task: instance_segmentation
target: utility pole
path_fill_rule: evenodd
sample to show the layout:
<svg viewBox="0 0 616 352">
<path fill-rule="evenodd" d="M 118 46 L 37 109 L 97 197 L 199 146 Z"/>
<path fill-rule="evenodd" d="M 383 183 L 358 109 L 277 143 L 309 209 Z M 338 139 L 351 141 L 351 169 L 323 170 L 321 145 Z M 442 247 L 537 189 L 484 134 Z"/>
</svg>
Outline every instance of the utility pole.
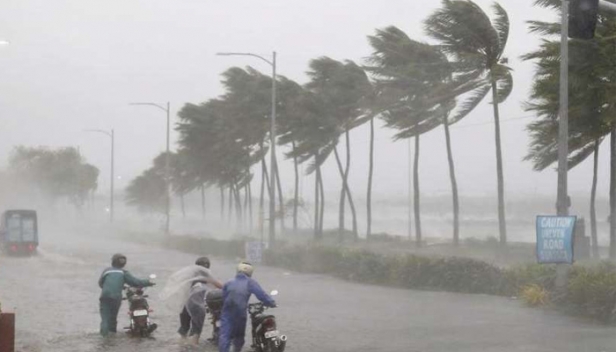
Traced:
<svg viewBox="0 0 616 352">
<path fill-rule="evenodd" d="M 103 134 L 110 137 L 111 146 L 110 171 L 110 192 L 109 219 L 112 224 L 114 220 L 114 181 L 115 177 L 114 172 L 114 165 L 115 163 L 114 158 L 115 152 L 114 129 L 108 130 L 110 131 L 105 130 L 93 129 L 88 129 L 83 132 L 93 132 Z"/>
<path fill-rule="evenodd" d="M 569 4 L 569 0 L 562 0 L 561 33 L 561 49 L 560 76 L 559 121 L 558 158 L 557 206 L 557 215 L 562 216 L 567 216 L 569 212 L 567 175 L 568 171 L 568 71 L 569 57 L 568 52 Z"/>
<path fill-rule="evenodd" d="M 165 168 L 164 172 L 165 176 L 165 212 L 166 216 L 165 225 L 165 234 L 168 235 L 170 234 L 170 196 L 171 191 L 170 166 L 170 102 L 167 102 L 166 107 L 155 103 L 147 102 L 139 102 L 137 103 L 131 103 L 128 105 L 140 106 L 138 105 L 147 106 L 153 106 L 157 108 L 166 112 L 166 145 Z"/>
</svg>

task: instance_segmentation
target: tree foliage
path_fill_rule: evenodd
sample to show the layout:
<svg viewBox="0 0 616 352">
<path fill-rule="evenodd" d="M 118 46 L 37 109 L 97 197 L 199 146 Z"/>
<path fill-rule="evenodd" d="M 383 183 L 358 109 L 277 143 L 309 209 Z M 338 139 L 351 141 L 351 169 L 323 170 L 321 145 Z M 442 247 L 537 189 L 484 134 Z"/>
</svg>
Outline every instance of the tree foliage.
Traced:
<svg viewBox="0 0 616 352">
<path fill-rule="evenodd" d="M 76 148 L 69 147 L 54 149 L 42 147 L 31 147 L 19 146 L 14 149 L 10 157 L 8 171 L 16 178 L 32 186 L 44 196 L 53 201 L 63 198 L 68 200 L 77 206 L 82 206 L 87 198 L 88 194 L 96 189 L 99 170 L 94 166 L 85 162 Z"/>
</svg>

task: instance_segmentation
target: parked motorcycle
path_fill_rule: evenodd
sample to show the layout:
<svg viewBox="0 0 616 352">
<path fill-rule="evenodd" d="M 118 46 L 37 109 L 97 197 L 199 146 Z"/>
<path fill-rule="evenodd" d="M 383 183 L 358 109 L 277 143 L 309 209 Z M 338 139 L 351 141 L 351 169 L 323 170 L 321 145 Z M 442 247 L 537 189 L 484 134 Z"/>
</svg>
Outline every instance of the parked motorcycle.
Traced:
<svg viewBox="0 0 616 352">
<path fill-rule="evenodd" d="M 207 340 L 214 344 L 218 345 L 219 336 L 221 323 L 220 322 L 223 304 L 222 290 L 218 289 L 212 289 L 207 292 L 205 297 L 206 305 L 206 312 L 209 317 L 210 321 L 212 325 L 212 335 L 210 339 Z"/>
<path fill-rule="evenodd" d="M 249 304 L 248 310 L 251 319 L 252 333 L 252 347 L 257 352 L 283 352 L 286 346 L 287 339 L 286 335 L 283 335 L 278 331 L 275 316 L 271 314 L 264 314 L 268 307 L 264 306 L 261 302 Z M 275 296 L 279 293 L 273 290 L 270 295 Z"/>
<path fill-rule="evenodd" d="M 125 287 L 125 296 L 124 300 L 127 300 L 129 304 L 129 309 L 128 314 L 130 318 L 130 326 L 124 328 L 130 335 L 137 337 L 149 337 L 152 332 L 157 329 L 157 324 L 150 322 L 150 313 L 152 312 L 147 301 L 148 295 L 144 294 L 144 288 Z M 152 280 L 156 279 L 156 275 L 150 275 L 150 279 Z"/>
</svg>

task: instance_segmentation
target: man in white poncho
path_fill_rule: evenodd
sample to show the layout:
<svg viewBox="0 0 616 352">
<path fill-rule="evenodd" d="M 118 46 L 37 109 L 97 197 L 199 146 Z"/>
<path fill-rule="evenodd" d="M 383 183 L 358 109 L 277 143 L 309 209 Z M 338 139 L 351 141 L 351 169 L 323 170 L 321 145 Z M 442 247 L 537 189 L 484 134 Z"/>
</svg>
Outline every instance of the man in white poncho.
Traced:
<svg viewBox="0 0 616 352">
<path fill-rule="evenodd" d="M 188 337 L 192 343 L 198 344 L 206 316 L 205 297 L 208 289 L 214 287 L 219 288 L 223 287 L 222 283 L 213 276 L 210 271 L 210 260 L 206 257 L 199 257 L 194 265 L 181 269 L 171 276 L 161 294 L 161 298 L 165 300 L 172 298 L 181 305 L 180 321 L 181 326 L 177 332 L 183 337 Z"/>
</svg>

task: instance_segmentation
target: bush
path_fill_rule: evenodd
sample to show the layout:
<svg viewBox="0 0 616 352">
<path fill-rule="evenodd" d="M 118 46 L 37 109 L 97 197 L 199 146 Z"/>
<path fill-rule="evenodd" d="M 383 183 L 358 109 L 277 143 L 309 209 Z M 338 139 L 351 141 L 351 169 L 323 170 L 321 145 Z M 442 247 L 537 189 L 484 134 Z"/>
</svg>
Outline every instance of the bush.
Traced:
<svg viewBox="0 0 616 352">
<path fill-rule="evenodd" d="M 539 285 L 535 284 L 531 284 L 523 287 L 520 293 L 520 295 L 527 305 L 532 306 L 541 306 L 547 304 L 549 300 L 549 292 L 544 288 Z"/>
<path fill-rule="evenodd" d="M 566 303 L 568 307 L 578 313 L 596 318 L 604 322 L 609 322 L 615 319 L 616 297 L 616 270 L 613 265 L 607 263 L 603 263 L 594 267 L 574 266 L 569 275 L 569 280 L 567 288 Z"/>
<path fill-rule="evenodd" d="M 533 285 L 537 285 L 544 288 L 549 291 L 554 291 L 555 287 L 556 273 L 556 265 L 534 264 L 526 264 L 526 265 L 505 269 L 506 285 L 505 292 L 511 295 L 518 294 L 525 287 Z"/>
<path fill-rule="evenodd" d="M 314 245 L 300 247 L 281 244 L 275 249 L 266 250 L 264 257 L 265 264 L 301 272 L 328 274 L 344 279 L 363 283 L 376 284 L 414 289 L 513 296 L 519 294 L 528 305 L 535 306 L 546 304 L 550 298 L 555 305 L 578 314 L 598 319 L 604 322 L 616 322 L 616 268 L 613 264 L 603 263 L 593 267 L 574 265 L 569 274 L 568 283 L 565 294 L 558 294 L 555 286 L 556 274 L 556 265 L 531 264 L 503 269 L 486 262 L 467 258 L 449 257 L 443 258 L 412 255 L 385 255 L 359 249 L 351 249 L 340 246 Z M 212 239 L 183 236 L 175 236 L 161 241 L 166 247 L 200 255 L 207 254 L 236 258 L 244 256 L 244 240 L 222 241 Z"/>
<path fill-rule="evenodd" d="M 315 246 L 308 247 L 288 247 L 266 252 L 266 265 L 280 266 L 301 272 L 326 273 L 348 280 L 366 283 L 421 289 L 430 289 L 457 292 L 497 294 L 501 293 L 504 279 L 503 275 L 500 269 L 490 264 L 473 259 L 463 258 L 440 258 L 422 257 L 414 255 L 390 256 L 378 254 L 370 251 L 337 247 Z"/>
<path fill-rule="evenodd" d="M 189 253 L 200 255 L 213 255 L 227 257 L 241 258 L 245 256 L 244 246 L 245 240 L 238 240 L 224 241 L 207 238 L 203 238 L 188 236 L 175 236 L 166 238 L 163 243 L 167 247 Z"/>
</svg>

